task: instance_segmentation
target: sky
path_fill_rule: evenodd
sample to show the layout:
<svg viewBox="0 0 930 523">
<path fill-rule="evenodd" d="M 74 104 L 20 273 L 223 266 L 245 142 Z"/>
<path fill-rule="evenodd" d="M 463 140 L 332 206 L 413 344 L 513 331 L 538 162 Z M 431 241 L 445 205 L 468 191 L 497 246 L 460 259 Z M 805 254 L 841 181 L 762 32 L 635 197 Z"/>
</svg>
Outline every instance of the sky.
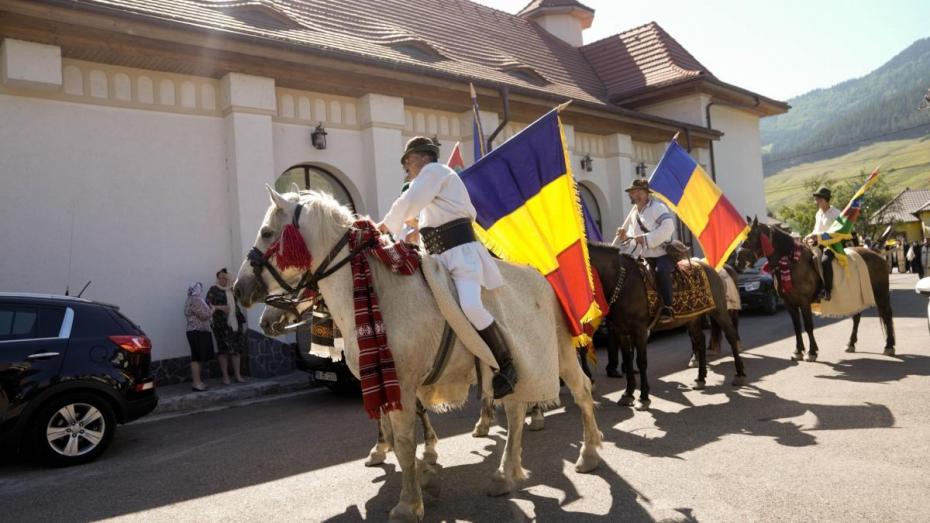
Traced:
<svg viewBox="0 0 930 523">
<path fill-rule="evenodd" d="M 660 25 L 721 80 L 775 99 L 785 100 L 818 88 L 827 88 L 846 80 L 863 76 L 880 66 L 918 39 L 930 37 L 930 0 L 782 0 L 777 2 L 753 0 L 637 0 L 579 0 L 596 11 L 593 24 L 583 35 L 586 44 L 652 21 Z M 518 13 L 530 0 L 473 0 L 510 13 Z"/>
</svg>

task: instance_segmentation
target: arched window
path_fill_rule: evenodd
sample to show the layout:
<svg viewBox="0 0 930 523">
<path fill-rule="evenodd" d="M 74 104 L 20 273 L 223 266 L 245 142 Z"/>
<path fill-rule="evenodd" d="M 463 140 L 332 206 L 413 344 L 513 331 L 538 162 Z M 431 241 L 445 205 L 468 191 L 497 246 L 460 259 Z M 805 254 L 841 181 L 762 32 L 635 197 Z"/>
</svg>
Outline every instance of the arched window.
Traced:
<svg viewBox="0 0 930 523">
<path fill-rule="evenodd" d="M 303 189 L 330 193 L 335 199 L 355 212 L 355 205 L 347 189 L 334 175 L 325 169 L 314 165 L 298 165 L 287 170 L 276 180 L 275 189 L 279 192 L 287 192 L 291 190 L 291 184 L 295 183 Z"/>
<path fill-rule="evenodd" d="M 603 232 L 601 212 L 596 199 L 592 191 L 583 184 L 579 182 L 578 187 L 581 198 L 594 221 L 597 227 L 599 232 Z"/>
</svg>

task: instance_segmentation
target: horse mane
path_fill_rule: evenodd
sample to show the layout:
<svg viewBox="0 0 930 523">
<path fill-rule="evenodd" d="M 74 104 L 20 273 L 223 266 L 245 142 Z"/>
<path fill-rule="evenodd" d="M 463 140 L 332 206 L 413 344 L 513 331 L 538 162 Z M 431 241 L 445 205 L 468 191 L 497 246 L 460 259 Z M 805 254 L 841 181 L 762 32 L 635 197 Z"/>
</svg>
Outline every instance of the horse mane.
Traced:
<svg viewBox="0 0 930 523">
<path fill-rule="evenodd" d="M 620 250 L 619 247 L 609 243 L 589 240 L 588 245 L 589 249 L 592 249 L 604 251 L 611 251 L 619 254 Z"/>
<path fill-rule="evenodd" d="M 355 217 L 349 209 L 340 203 L 329 193 L 311 190 L 297 192 L 297 201 L 304 205 L 306 211 L 315 218 L 312 224 L 319 234 L 319 238 L 326 244 L 334 244 L 343 233 L 353 224 Z"/>
</svg>

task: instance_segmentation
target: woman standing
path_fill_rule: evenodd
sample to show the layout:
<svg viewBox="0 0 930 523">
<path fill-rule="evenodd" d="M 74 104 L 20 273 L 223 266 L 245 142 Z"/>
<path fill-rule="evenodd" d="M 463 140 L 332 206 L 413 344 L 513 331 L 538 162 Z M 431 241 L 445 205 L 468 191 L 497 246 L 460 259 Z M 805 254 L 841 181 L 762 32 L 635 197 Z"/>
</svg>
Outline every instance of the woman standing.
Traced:
<svg viewBox="0 0 930 523">
<path fill-rule="evenodd" d="M 187 329 L 186 333 L 191 352 L 191 365 L 192 385 L 193 391 L 203 391 L 208 390 L 201 378 L 202 364 L 214 358 L 213 340 L 211 335 L 210 320 L 213 314 L 213 310 L 204 299 L 203 285 L 199 282 L 192 284 L 188 289 L 184 312 L 187 323 Z"/>
<path fill-rule="evenodd" d="M 209 289 L 207 296 L 207 302 L 214 307 L 212 322 L 212 327 L 217 346 L 217 358 L 220 366 L 223 384 L 231 384 L 228 371 L 229 361 L 231 359 L 236 381 L 241 383 L 245 381 L 241 374 L 241 367 L 240 354 L 245 351 L 246 343 L 246 318 L 236 302 L 232 290 L 226 268 L 222 268 L 216 274 L 216 284 Z"/>
</svg>

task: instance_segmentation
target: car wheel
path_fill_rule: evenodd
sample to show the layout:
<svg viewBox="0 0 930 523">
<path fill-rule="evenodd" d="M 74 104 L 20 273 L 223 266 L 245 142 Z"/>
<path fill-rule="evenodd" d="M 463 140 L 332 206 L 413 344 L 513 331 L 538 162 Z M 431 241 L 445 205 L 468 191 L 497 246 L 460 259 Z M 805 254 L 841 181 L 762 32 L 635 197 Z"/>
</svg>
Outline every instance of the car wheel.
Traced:
<svg viewBox="0 0 930 523">
<path fill-rule="evenodd" d="M 768 295 L 763 307 L 764 312 L 769 315 L 774 315 L 777 311 L 778 299 L 774 290 L 772 290 Z"/>
<path fill-rule="evenodd" d="M 67 466 L 81 464 L 94 460 L 105 450 L 112 440 L 116 430 L 116 419 L 112 408 L 106 400 L 90 393 L 76 393 L 55 398 L 41 407 L 33 422 L 31 434 L 31 443 L 36 456 L 43 461 L 54 466 Z"/>
</svg>

